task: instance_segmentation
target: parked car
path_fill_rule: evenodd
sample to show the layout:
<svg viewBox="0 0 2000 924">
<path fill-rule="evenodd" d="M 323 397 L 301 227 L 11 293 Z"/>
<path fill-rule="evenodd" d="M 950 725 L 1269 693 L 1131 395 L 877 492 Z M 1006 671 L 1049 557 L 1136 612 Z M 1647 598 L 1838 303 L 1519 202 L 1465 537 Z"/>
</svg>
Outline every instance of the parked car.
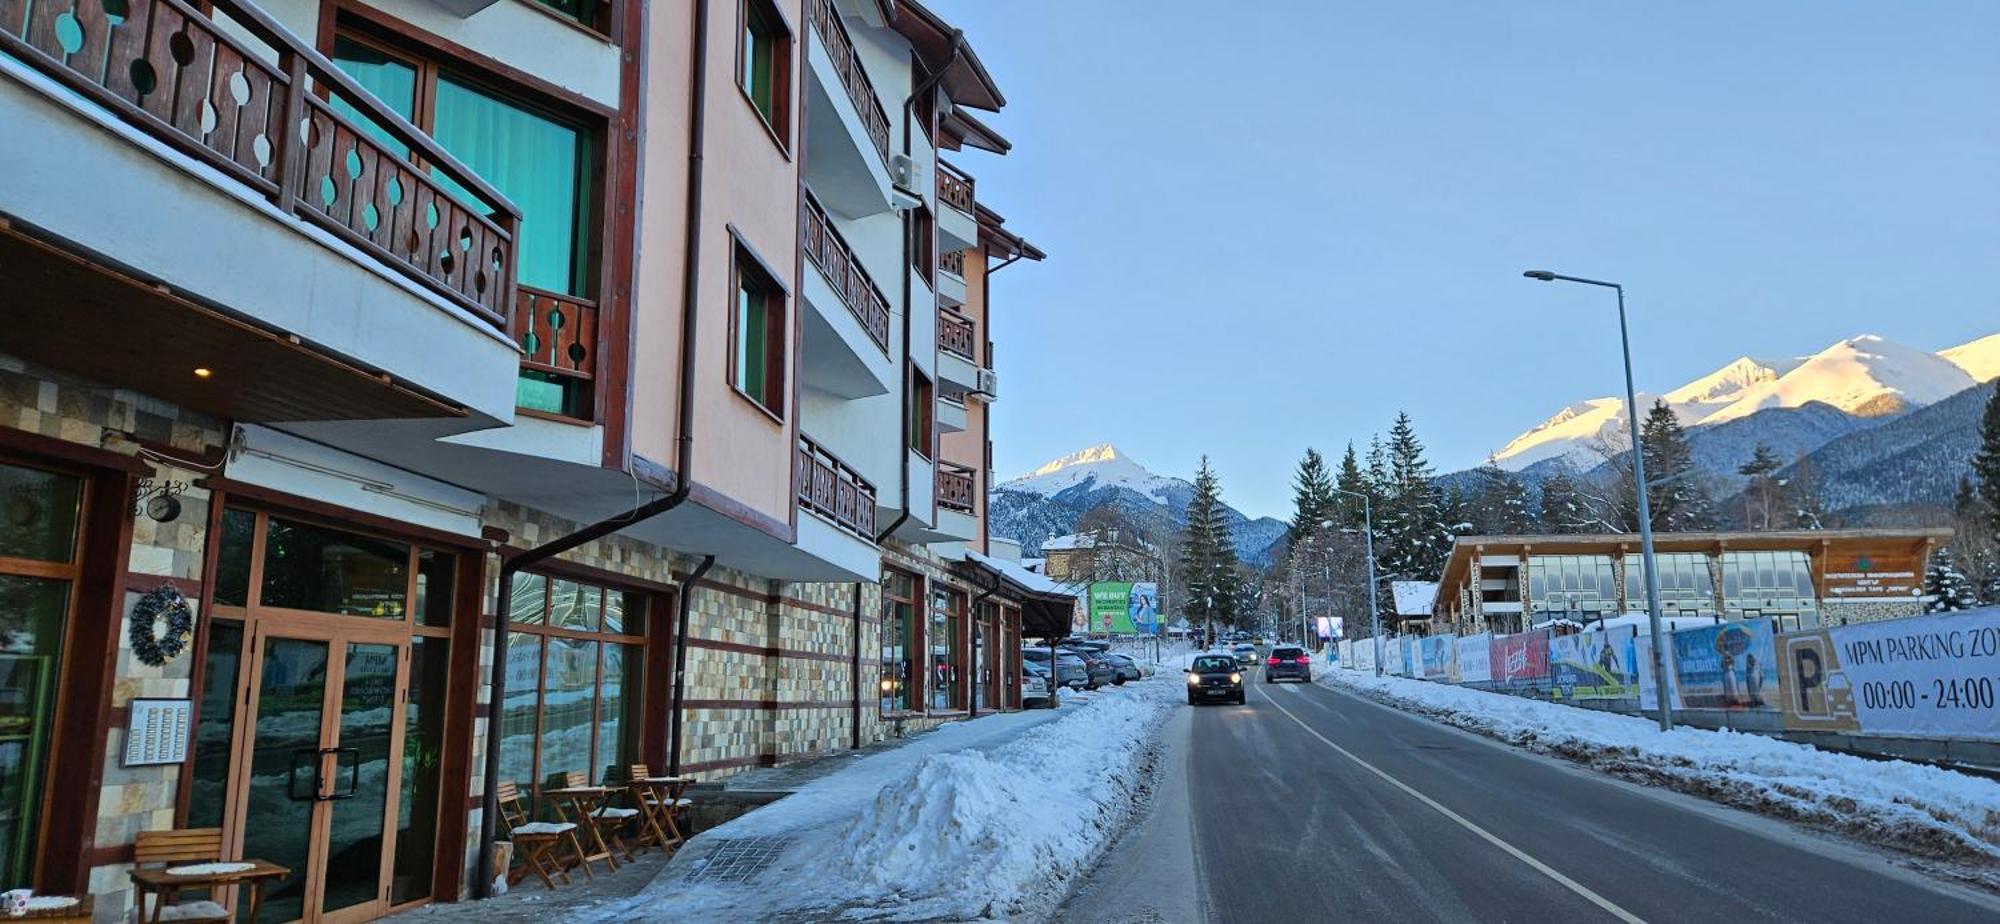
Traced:
<svg viewBox="0 0 2000 924">
<path fill-rule="evenodd" d="M 1294 645 L 1281 645 L 1273 648 L 1265 662 L 1264 683 L 1273 683 L 1281 679 L 1289 679 L 1311 683 L 1311 656 L 1304 648 Z"/>
<path fill-rule="evenodd" d="M 1114 683 L 1117 677 L 1117 671 L 1105 654 L 1090 649 L 1072 648 L 1059 648 L 1058 652 L 1067 652 L 1083 661 L 1087 672 L 1085 688 L 1093 690 L 1105 684 Z"/>
<path fill-rule="evenodd" d="M 1089 671 L 1085 661 L 1066 650 L 1057 649 L 1054 668 L 1057 685 L 1078 689 L 1089 687 Z M 1023 662 L 1035 662 L 1046 669 L 1049 665 L 1050 648 L 1022 647 Z"/>
<path fill-rule="evenodd" d="M 1250 667 L 1256 663 L 1258 655 L 1256 647 L 1248 642 L 1236 644 L 1231 651 L 1241 667 Z"/>
<path fill-rule="evenodd" d="M 1142 679 L 1144 675 L 1142 670 L 1135 659 L 1129 655 L 1121 653 L 1107 653 L 1106 657 L 1112 664 L 1116 673 L 1113 683 L 1120 686 L 1129 680 Z"/>
<path fill-rule="evenodd" d="M 1034 708 L 1053 705 L 1051 680 L 1048 668 L 1032 660 L 1022 660 L 1021 703 L 1023 708 Z"/>
<path fill-rule="evenodd" d="M 1188 701 L 1190 705 L 1213 701 L 1232 701 L 1239 705 L 1246 703 L 1239 664 L 1228 654 L 1204 654 L 1195 657 L 1186 675 Z"/>
</svg>

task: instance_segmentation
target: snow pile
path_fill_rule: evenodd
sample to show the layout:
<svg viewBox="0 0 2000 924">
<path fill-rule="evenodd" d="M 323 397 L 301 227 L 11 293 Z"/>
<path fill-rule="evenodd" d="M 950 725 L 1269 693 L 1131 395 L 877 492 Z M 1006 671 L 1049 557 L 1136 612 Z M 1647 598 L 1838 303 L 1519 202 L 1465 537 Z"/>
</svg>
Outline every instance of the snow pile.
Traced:
<svg viewBox="0 0 2000 924">
<path fill-rule="evenodd" d="M 1650 720 L 1464 688 L 1350 671 L 1329 671 L 1316 678 L 1323 685 L 1344 687 L 1534 751 L 1557 755 L 1652 785 L 1662 785 L 1724 803 L 1839 830 L 1930 856 L 1990 864 L 2000 860 L 2000 782 L 1921 764 L 1863 759 L 1759 735 L 1683 727 L 1664 733 Z"/>
<path fill-rule="evenodd" d="M 1078 714 L 1036 729 L 989 753 L 965 751 L 933 755 L 883 788 L 870 807 L 844 829 L 832 874 L 856 885 L 855 894 L 879 896 L 898 904 L 897 917 L 961 919 L 1007 916 L 1083 870 L 1121 826 L 1138 797 L 1143 780 L 1142 756 L 1176 689 L 1158 681 L 1132 686 L 1132 696 L 1103 697 Z"/>
</svg>

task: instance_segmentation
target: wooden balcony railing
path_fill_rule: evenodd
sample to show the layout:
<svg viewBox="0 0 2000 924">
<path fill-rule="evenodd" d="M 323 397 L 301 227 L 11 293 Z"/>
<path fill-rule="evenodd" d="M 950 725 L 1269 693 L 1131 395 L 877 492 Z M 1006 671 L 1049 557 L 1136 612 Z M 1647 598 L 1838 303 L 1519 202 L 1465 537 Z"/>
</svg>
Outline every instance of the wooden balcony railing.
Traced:
<svg viewBox="0 0 2000 924">
<path fill-rule="evenodd" d="M 874 487 L 836 457 L 801 434 L 795 456 L 795 479 L 799 506 L 826 517 L 839 526 L 872 543 L 875 538 L 876 516 L 876 495 Z"/>
<path fill-rule="evenodd" d="M 976 364 L 976 345 L 978 341 L 974 323 L 953 311 L 939 309 L 937 326 L 939 348 Z"/>
<path fill-rule="evenodd" d="M 800 245 L 809 259 L 821 270 L 843 301 L 878 345 L 886 352 L 890 322 L 887 299 L 855 257 L 851 248 L 839 234 L 816 199 L 808 192 L 802 198 L 800 229 Z"/>
<path fill-rule="evenodd" d="M 951 463 L 941 462 L 936 469 L 936 488 L 937 502 L 941 507 L 966 513 L 975 513 L 975 476 L 972 469 Z"/>
<path fill-rule="evenodd" d="M 521 366 L 584 384 L 595 378 L 595 350 L 598 309 L 594 301 L 519 285 L 517 307 L 512 320 L 511 334 L 524 353 Z"/>
<path fill-rule="evenodd" d="M 149 135 L 258 192 L 286 213 L 296 215 L 444 296 L 503 331 L 514 305 L 515 232 L 519 209 L 431 138 L 367 92 L 331 62 L 247 0 L 211 0 L 205 5 L 241 28 L 226 30 L 199 7 L 184 0 L 81 0 L 53 3 L 0 0 L 0 49 Z M 373 123 L 368 128 L 333 109 L 336 98 Z M 446 178 L 481 204 L 471 207 L 448 191 Z"/>
<path fill-rule="evenodd" d="M 939 268 L 963 279 L 965 274 L 965 251 L 950 251 L 939 254 Z"/>
<path fill-rule="evenodd" d="M 973 178 L 940 159 L 937 163 L 937 196 L 944 203 L 970 214 L 974 209 L 975 196 Z"/>
<path fill-rule="evenodd" d="M 868 77 L 845 25 L 831 0 L 813 0 L 811 17 L 816 32 L 826 48 L 837 74 L 885 168 L 889 162 L 890 142 L 890 127 L 888 118 Z"/>
</svg>

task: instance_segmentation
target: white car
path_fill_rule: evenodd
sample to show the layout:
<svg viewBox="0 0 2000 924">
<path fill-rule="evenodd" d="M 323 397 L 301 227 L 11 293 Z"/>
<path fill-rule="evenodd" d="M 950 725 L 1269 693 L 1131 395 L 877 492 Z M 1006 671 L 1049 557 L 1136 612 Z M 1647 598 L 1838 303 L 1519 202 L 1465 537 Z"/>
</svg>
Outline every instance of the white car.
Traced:
<svg viewBox="0 0 2000 924">
<path fill-rule="evenodd" d="M 1021 682 L 1021 703 L 1023 708 L 1034 708 L 1048 705 L 1051 701 L 1049 680 L 1047 669 L 1031 661 L 1024 661 Z"/>
</svg>

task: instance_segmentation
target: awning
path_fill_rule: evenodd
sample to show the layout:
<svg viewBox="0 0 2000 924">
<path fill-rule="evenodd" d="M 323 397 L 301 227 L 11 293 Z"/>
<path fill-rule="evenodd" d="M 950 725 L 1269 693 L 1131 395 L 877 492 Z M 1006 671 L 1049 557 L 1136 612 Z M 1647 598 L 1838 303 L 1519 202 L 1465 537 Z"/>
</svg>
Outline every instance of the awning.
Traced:
<svg viewBox="0 0 2000 924">
<path fill-rule="evenodd" d="M 963 553 L 963 566 L 988 576 L 987 585 L 997 580 L 1002 595 L 1020 602 L 1022 618 L 1021 634 L 1025 638 L 1060 638 L 1069 635 L 1077 596 L 1074 592 L 1042 575 L 1027 570 L 1016 563 L 984 555 L 967 549 Z"/>
</svg>

